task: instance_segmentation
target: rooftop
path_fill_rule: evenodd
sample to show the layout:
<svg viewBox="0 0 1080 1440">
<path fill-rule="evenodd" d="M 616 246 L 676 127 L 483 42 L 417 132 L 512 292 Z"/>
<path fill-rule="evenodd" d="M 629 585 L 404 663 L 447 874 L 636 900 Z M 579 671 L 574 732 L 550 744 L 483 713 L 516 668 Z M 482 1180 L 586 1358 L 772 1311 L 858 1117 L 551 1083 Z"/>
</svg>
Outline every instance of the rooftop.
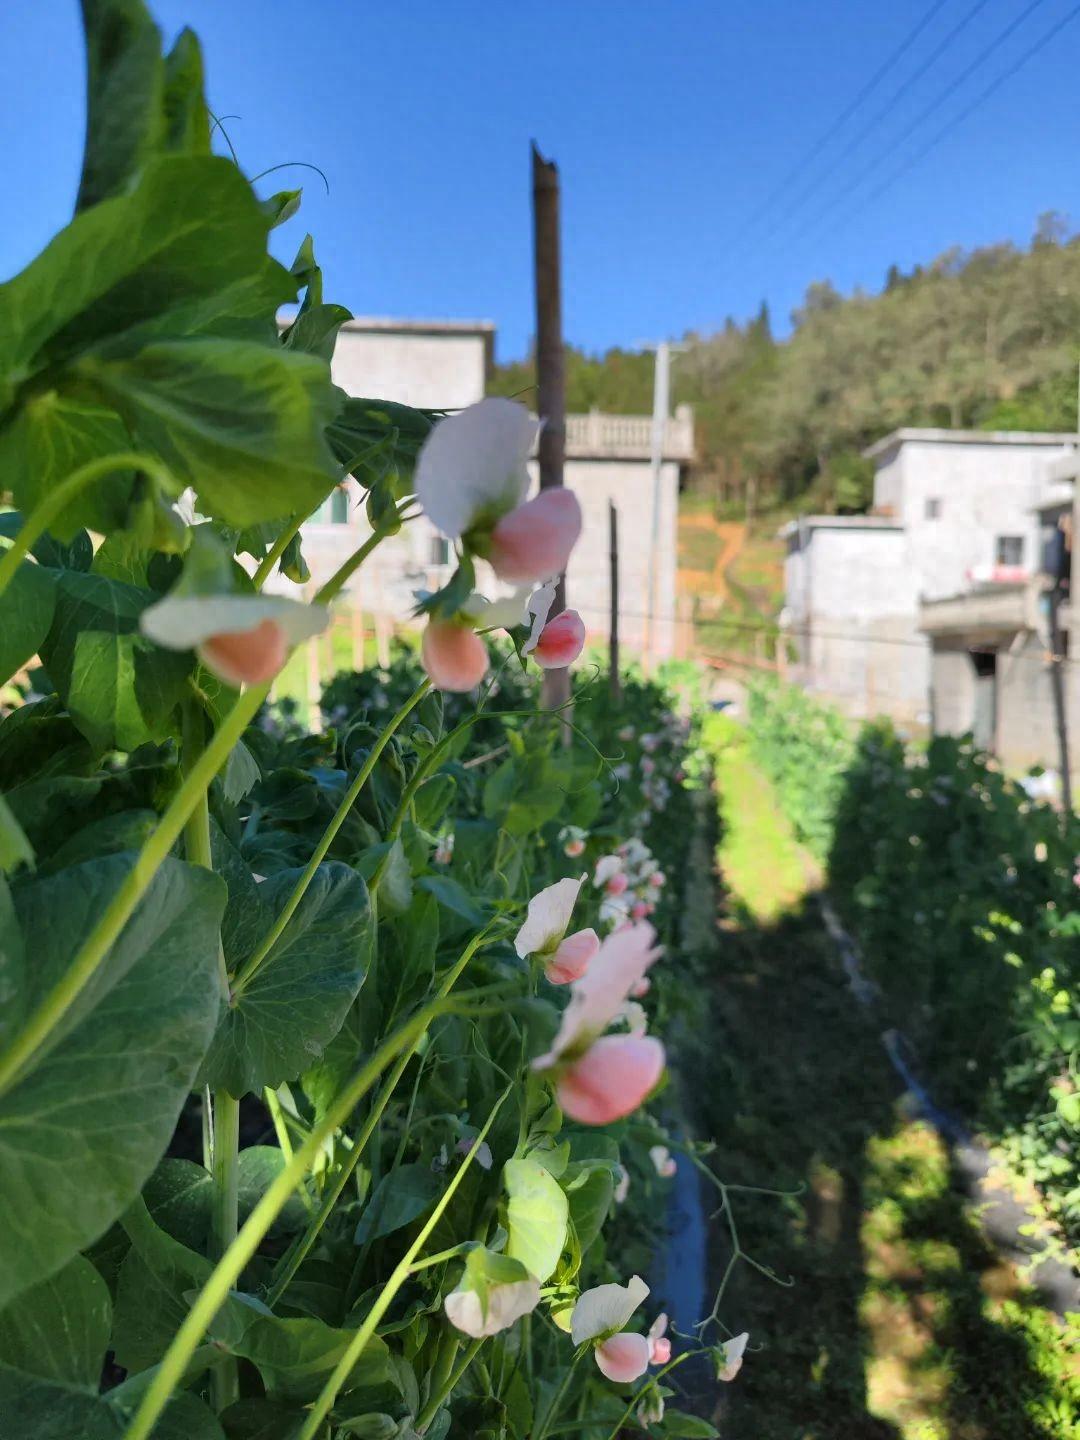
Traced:
<svg viewBox="0 0 1080 1440">
<path fill-rule="evenodd" d="M 779 536 L 786 538 L 797 535 L 805 529 L 822 529 L 827 528 L 846 529 L 903 530 L 903 525 L 900 520 L 892 516 L 874 514 L 860 514 L 858 515 L 817 515 L 803 516 L 788 522 L 778 531 Z"/>
<path fill-rule="evenodd" d="M 1074 431 L 1066 432 L 990 431 L 932 428 L 903 427 L 891 432 L 862 451 L 865 458 L 874 459 L 905 443 L 1034 446 L 1060 447 L 1065 446 L 1080 447 L 1080 433 Z"/>
<path fill-rule="evenodd" d="M 363 333 L 441 334 L 450 335 L 494 335 L 496 328 L 495 321 L 483 319 L 437 319 L 354 316 L 343 324 L 342 330 Z"/>
</svg>

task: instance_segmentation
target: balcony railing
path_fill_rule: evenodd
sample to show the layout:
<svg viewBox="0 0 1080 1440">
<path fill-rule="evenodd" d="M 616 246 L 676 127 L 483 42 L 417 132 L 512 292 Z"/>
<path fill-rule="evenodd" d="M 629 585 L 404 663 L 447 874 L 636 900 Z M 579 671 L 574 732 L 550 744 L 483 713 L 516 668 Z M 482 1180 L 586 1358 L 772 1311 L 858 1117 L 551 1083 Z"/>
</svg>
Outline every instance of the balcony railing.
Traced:
<svg viewBox="0 0 1080 1440">
<path fill-rule="evenodd" d="M 593 411 L 586 414 L 571 414 L 566 419 L 566 453 L 571 457 L 646 459 L 651 455 L 653 422 L 651 416 L 617 415 Z M 689 407 L 680 406 L 666 422 L 662 454 L 665 459 L 688 461 L 693 458 L 693 417 Z"/>
</svg>

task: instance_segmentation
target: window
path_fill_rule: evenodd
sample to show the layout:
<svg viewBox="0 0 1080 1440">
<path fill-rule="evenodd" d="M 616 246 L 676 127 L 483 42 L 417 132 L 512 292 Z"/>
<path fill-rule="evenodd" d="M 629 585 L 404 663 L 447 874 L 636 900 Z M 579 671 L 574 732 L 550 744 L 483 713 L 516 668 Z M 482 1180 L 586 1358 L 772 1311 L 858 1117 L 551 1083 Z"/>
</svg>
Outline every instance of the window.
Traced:
<svg viewBox="0 0 1080 1440">
<path fill-rule="evenodd" d="M 924 518 L 927 520 L 936 520 L 941 517 L 942 505 L 940 498 L 936 497 L 927 497 L 925 501 L 924 510 Z"/>
<path fill-rule="evenodd" d="M 996 542 L 995 565 L 1003 567 L 1020 567 L 1023 562 L 1023 536 L 998 536 Z"/>
<path fill-rule="evenodd" d="M 429 562 L 433 566 L 447 566 L 450 561 L 450 545 L 447 539 L 438 535 L 431 536 Z"/>
<path fill-rule="evenodd" d="M 312 517 L 314 523 L 341 525 L 348 523 L 348 516 L 349 498 L 347 489 L 338 486 L 322 504 Z"/>
</svg>

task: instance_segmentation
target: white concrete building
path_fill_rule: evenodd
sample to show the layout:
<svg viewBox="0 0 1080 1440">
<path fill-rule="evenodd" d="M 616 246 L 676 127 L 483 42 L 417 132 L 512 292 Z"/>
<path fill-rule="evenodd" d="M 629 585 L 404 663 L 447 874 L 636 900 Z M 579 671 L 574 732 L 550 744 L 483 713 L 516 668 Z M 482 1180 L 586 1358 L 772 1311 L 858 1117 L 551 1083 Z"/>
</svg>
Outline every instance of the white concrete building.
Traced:
<svg viewBox="0 0 1080 1440">
<path fill-rule="evenodd" d="M 650 464 L 651 417 L 592 414 L 567 416 L 565 484 L 576 493 L 584 513 L 584 534 L 571 560 L 567 581 L 569 605 L 579 610 L 592 637 L 606 638 L 609 618 L 608 501 L 614 501 L 620 521 L 620 635 L 630 648 L 643 643 L 653 499 Z M 483 398 L 492 361 L 495 331 L 491 322 L 354 319 L 341 328 L 331 368 L 336 383 L 355 397 L 395 400 L 425 408 L 456 409 Z M 450 575 L 448 545 L 423 518 L 382 544 L 349 587 L 345 598 L 368 614 L 380 614 L 408 624 L 416 590 L 438 588 Z M 652 638 L 653 652 L 661 657 L 674 652 L 675 626 L 677 500 L 681 473 L 693 453 L 693 416 L 682 406 L 667 423 L 660 477 L 659 537 L 656 574 L 657 618 Z M 350 480 L 303 529 L 303 551 L 316 585 L 328 577 L 368 535 L 360 488 Z"/>
<path fill-rule="evenodd" d="M 785 626 L 798 659 L 794 676 L 809 688 L 833 699 L 854 715 L 890 714 L 903 724 L 930 727 L 944 700 L 932 691 L 931 638 L 923 627 L 921 607 L 981 588 L 1021 587 L 1039 564 L 1039 523 L 1035 508 L 1047 487 L 1047 464 L 1073 455 L 1080 440 L 1077 434 L 900 429 L 864 452 L 876 465 L 872 514 L 859 517 L 812 516 L 789 524 L 784 531 L 787 541 Z"/>
</svg>

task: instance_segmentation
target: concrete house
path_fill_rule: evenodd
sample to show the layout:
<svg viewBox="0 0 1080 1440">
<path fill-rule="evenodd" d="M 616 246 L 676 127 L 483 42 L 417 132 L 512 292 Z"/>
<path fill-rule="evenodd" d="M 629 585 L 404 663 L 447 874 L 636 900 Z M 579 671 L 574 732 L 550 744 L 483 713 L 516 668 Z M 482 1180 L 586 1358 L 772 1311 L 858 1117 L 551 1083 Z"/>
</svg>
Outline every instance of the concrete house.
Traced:
<svg viewBox="0 0 1080 1440">
<path fill-rule="evenodd" d="M 606 637 L 609 619 L 608 500 L 614 501 L 620 520 L 620 634 L 627 646 L 639 646 L 644 638 L 652 505 L 650 455 L 651 417 L 593 414 L 567 416 L 565 484 L 576 493 L 584 513 L 584 533 L 573 555 L 567 579 L 569 605 L 579 610 L 591 635 Z M 391 399 L 427 408 L 460 408 L 483 398 L 492 363 L 495 329 L 491 322 L 375 319 L 348 321 L 339 334 L 331 368 L 336 383 L 355 397 Z M 399 624 L 408 623 L 416 589 L 437 589 L 451 575 L 449 544 L 422 518 L 382 545 L 346 591 L 345 603 Z M 677 501 L 681 474 L 693 455 L 693 421 L 689 409 L 681 406 L 667 423 L 660 474 L 659 537 L 656 574 L 657 616 L 650 641 L 654 655 L 672 654 L 675 640 Z M 303 529 L 303 550 L 316 584 L 329 577 L 369 532 L 358 487 L 350 480 Z"/>
<path fill-rule="evenodd" d="M 1039 506 L 1046 495 L 1053 465 L 1073 464 L 1080 439 L 1075 433 L 983 432 L 904 428 L 890 434 L 864 452 L 876 466 L 872 514 L 858 517 L 812 516 L 792 522 L 783 530 L 787 543 L 785 628 L 797 657 L 794 678 L 857 716 L 889 714 L 902 724 L 921 729 L 978 730 L 988 739 L 1008 737 L 987 729 L 988 687 L 979 685 L 993 665 L 981 646 L 955 644 L 952 660 L 935 662 L 935 653 L 948 647 L 946 625 L 956 618 L 958 597 L 976 597 L 980 606 L 1016 618 L 1018 601 L 1042 566 Z"/>
</svg>

